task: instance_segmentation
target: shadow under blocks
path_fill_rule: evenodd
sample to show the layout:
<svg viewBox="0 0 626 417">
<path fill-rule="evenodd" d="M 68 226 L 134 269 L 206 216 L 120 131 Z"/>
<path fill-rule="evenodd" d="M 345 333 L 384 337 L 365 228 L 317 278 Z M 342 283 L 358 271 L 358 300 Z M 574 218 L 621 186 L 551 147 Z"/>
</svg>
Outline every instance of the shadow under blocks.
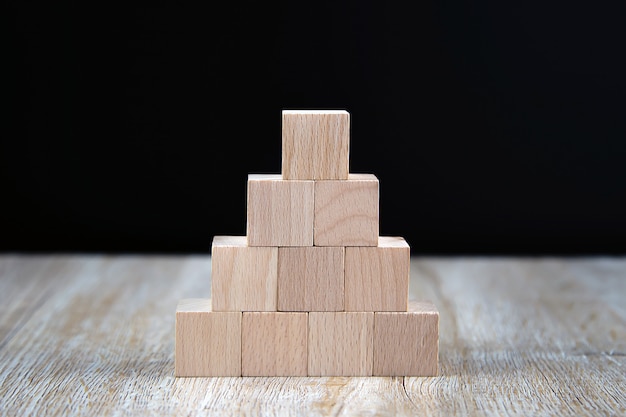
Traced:
<svg viewBox="0 0 626 417">
<path fill-rule="evenodd" d="M 373 173 L 349 173 L 350 115 L 346 110 L 282 110 L 282 165 L 280 174 L 249 174 L 247 182 L 247 217 L 246 236 L 213 236 L 211 255 L 211 297 L 180 300 L 176 312 L 175 343 L 175 376 L 180 377 L 245 376 L 437 376 L 439 360 L 439 311 L 431 301 L 409 300 L 410 266 L 410 247 L 403 237 L 379 235 L 379 180 Z"/>
</svg>

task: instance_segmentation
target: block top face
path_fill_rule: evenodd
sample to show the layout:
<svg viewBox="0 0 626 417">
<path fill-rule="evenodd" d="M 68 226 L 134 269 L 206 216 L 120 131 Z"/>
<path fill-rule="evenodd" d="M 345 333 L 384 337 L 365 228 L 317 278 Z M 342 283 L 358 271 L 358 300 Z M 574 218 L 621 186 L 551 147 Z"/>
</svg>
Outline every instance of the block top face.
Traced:
<svg viewBox="0 0 626 417">
<path fill-rule="evenodd" d="M 297 179 L 310 180 L 337 179 L 348 179 L 349 169 L 350 114 L 344 110 L 283 110 L 282 117 L 282 169 L 281 173 L 284 179 L 289 180 Z"/>
<path fill-rule="evenodd" d="M 212 243 L 212 247 L 243 247 L 247 246 L 247 236 L 214 236 Z"/>
<path fill-rule="evenodd" d="M 326 114 L 333 115 L 344 115 L 348 116 L 350 114 L 345 110 L 322 110 L 308 109 L 306 110 L 283 110 L 282 114 L 291 115 L 301 115 L 299 114 L 308 115 L 322 115 Z"/>
<path fill-rule="evenodd" d="M 248 180 L 251 181 L 269 181 L 273 180 L 278 181 L 283 180 L 282 175 L 280 174 L 248 174 Z"/>
<path fill-rule="evenodd" d="M 408 300 L 408 312 L 416 313 L 425 314 L 439 315 L 439 312 L 434 303 L 428 300 L 419 300 L 421 301 L 413 300 Z"/>
<path fill-rule="evenodd" d="M 405 239 L 401 237 L 387 236 L 379 236 L 378 241 L 378 246 L 388 248 L 410 248 L 408 244 Z"/>
<path fill-rule="evenodd" d="M 266 174 L 260 173 L 258 174 L 248 174 L 248 181 L 250 182 L 261 181 L 265 182 L 272 181 L 281 182 L 286 180 L 281 174 Z M 301 182 L 299 183 L 306 182 L 313 182 L 313 180 L 290 180 L 294 183 Z"/>
<path fill-rule="evenodd" d="M 348 176 L 347 180 L 364 181 L 379 181 L 375 174 L 368 173 L 350 173 Z"/>
<path fill-rule="evenodd" d="M 202 299 L 204 298 L 190 298 L 180 300 L 177 306 L 176 312 L 185 312 L 190 313 L 205 312 L 209 312 L 212 310 L 211 305 L 211 298 Z"/>
</svg>

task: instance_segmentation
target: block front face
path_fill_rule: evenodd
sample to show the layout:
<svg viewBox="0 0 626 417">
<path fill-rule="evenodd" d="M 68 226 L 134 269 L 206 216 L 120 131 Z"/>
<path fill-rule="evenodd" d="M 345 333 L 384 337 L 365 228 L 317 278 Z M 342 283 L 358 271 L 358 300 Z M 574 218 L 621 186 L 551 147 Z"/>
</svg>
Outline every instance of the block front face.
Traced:
<svg viewBox="0 0 626 417">
<path fill-rule="evenodd" d="M 341 247 L 304 247 L 300 248 L 278 248 L 278 311 L 344 311 L 344 263 L 345 249 Z"/>
<path fill-rule="evenodd" d="M 308 313 L 264 313 L 251 312 L 243 313 L 242 330 L 242 376 L 307 376 L 307 353 Z"/>
<path fill-rule="evenodd" d="M 379 181 L 373 174 L 350 174 L 348 180 L 338 181 L 315 181 L 315 190 L 314 246 L 377 246 L 379 231 Z"/>
<path fill-rule="evenodd" d="M 282 175 L 284 179 L 302 179 L 307 180 L 330 179 L 347 179 L 349 171 L 349 151 L 350 121 L 349 112 L 342 110 L 285 110 L 282 114 Z"/>
<path fill-rule="evenodd" d="M 213 311 L 277 311 L 278 247 L 251 247 L 247 245 L 245 236 L 214 236 L 211 253 L 212 272 L 211 292 Z"/>
<path fill-rule="evenodd" d="M 176 312 L 175 339 L 175 376 L 180 377 L 240 376 L 241 376 L 241 329 L 242 313 L 234 312 L 212 312 L 210 299 L 186 299 L 180 301 Z"/>
<path fill-rule="evenodd" d="M 309 317 L 309 343 L 308 372 L 310 376 L 371 376 L 373 361 L 373 337 L 374 313 L 368 312 L 310 312 Z"/>
<path fill-rule="evenodd" d="M 374 376 L 434 376 L 438 375 L 439 312 L 431 302 L 409 302 L 409 312 L 387 312 L 375 313 L 374 334 L 374 361 L 373 372 Z"/>
<path fill-rule="evenodd" d="M 407 311 L 410 274 L 410 247 L 402 237 L 394 237 L 380 236 L 378 247 L 347 247 L 345 254 L 345 311 Z"/>
<path fill-rule="evenodd" d="M 284 181 L 279 174 L 250 174 L 248 178 L 247 197 L 247 242 L 249 246 L 313 246 L 314 185 L 314 181 Z"/>
</svg>

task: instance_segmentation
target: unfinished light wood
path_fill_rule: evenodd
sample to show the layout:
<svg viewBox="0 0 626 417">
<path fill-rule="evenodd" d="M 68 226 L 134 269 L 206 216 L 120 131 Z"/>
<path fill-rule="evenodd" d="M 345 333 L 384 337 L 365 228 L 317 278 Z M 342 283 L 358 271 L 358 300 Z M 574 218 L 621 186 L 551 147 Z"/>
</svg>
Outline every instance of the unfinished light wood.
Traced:
<svg viewBox="0 0 626 417">
<path fill-rule="evenodd" d="M 345 251 L 345 311 L 407 311 L 407 306 L 409 291 L 410 269 L 410 248 L 404 237 L 380 236 L 378 247 L 347 247 Z"/>
<path fill-rule="evenodd" d="M 246 236 L 215 236 L 212 243 L 212 266 L 211 295 L 213 307 L 213 311 L 277 311 L 278 247 L 251 247 L 247 245 Z"/>
<path fill-rule="evenodd" d="M 314 246 L 377 246 L 379 233 L 379 181 L 374 174 L 350 174 L 348 180 L 336 181 L 315 181 L 315 190 Z"/>
<path fill-rule="evenodd" d="M 241 328 L 242 312 L 214 312 L 211 308 L 211 299 L 181 299 L 176 310 L 175 339 L 175 376 L 180 377 L 240 376 L 241 376 Z"/>
<path fill-rule="evenodd" d="M 348 179 L 349 170 L 350 114 L 344 110 L 283 110 L 282 115 L 282 178 L 291 180 L 296 179 L 312 180 L 325 179 Z"/>
<path fill-rule="evenodd" d="M 438 376 L 439 336 L 439 311 L 431 301 L 411 301 L 409 304 L 408 312 L 375 312 L 374 327 L 374 358 L 373 372 L 374 376 Z"/>
<path fill-rule="evenodd" d="M 249 246 L 313 246 L 314 181 L 286 181 L 278 174 L 249 174 L 247 185 L 247 237 Z"/>
<path fill-rule="evenodd" d="M 0 256 L 0 415 L 60 417 L 127 416 L 301 416 L 306 414 L 324 416 L 573 416 L 590 417 L 623 415 L 626 408 L 626 307 L 626 257 L 615 256 L 571 257 L 413 257 L 411 267 L 411 297 L 432 299 L 440 312 L 440 369 L 438 377 L 320 378 L 316 377 L 220 378 L 174 378 L 174 311 L 180 298 L 209 293 L 210 256 L 203 254 L 168 255 L 62 254 L 4 254 Z"/>
<path fill-rule="evenodd" d="M 344 311 L 344 263 L 345 249 L 341 247 L 312 247 L 286 248 L 278 249 L 278 311 Z"/>
<path fill-rule="evenodd" d="M 308 372 L 310 376 L 371 376 L 373 371 L 373 345 L 374 313 L 370 312 L 310 312 L 309 317 L 309 337 Z"/>
<path fill-rule="evenodd" d="M 307 353 L 308 313 L 254 312 L 244 312 L 242 320 L 242 376 L 307 376 Z"/>
</svg>

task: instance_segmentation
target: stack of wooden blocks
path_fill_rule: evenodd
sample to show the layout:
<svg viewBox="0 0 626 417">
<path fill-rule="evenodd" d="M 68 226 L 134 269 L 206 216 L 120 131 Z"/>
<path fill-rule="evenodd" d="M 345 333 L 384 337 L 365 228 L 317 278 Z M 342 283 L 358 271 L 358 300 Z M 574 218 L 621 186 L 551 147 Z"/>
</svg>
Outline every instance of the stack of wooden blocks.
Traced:
<svg viewBox="0 0 626 417">
<path fill-rule="evenodd" d="M 403 237 L 379 236 L 379 181 L 375 175 L 349 173 L 350 113 L 342 110 L 285 110 L 282 114 L 282 174 L 249 174 L 247 182 L 247 236 L 213 236 L 211 298 L 181 300 L 176 310 L 175 376 L 435 376 L 438 372 L 439 312 L 430 301 L 409 301 L 410 247 Z"/>
</svg>

